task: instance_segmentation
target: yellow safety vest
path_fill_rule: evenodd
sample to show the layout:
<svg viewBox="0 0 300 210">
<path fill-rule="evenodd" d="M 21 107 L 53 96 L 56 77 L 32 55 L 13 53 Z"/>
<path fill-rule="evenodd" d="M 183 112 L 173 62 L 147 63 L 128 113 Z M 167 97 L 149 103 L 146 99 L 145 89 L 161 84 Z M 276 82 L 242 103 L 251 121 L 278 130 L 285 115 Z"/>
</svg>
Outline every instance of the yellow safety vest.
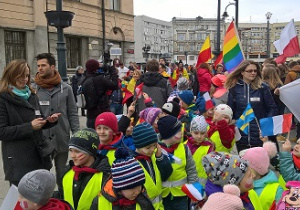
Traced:
<svg viewBox="0 0 300 210">
<path fill-rule="evenodd" d="M 284 190 L 288 190 L 287 186 L 286 188 L 286 183 L 281 174 L 280 175 L 278 178 L 278 181 L 280 185 Z"/>
<path fill-rule="evenodd" d="M 274 201 L 276 196 L 277 190 L 279 186 L 279 183 L 269 183 L 271 184 L 267 184 L 261 193 L 259 197 L 261 204 L 263 208 L 264 209 L 269 210 Z"/>
<path fill-rule="evenodd" d="M 108 159 L 109 165 L 112 166 L 113 161 L 114 163 L 115 158 L 114 154 L 115 156 L 115 150 L 109 150 L 106 155 Z"/>
<path fill-rule="evenodd" d="M 207 175 L 204 168 L 202 164 L 202 159 L 206 154 L 207 156 L 210 146 L 200 146 L 195 152 L 193 155 L 193 158 L 195 162 L 197 172 L 198 176 L 198 177 L 202 178 L 207 179 Z"/>
<path fill-rule="evenodd" d="M 152 178 L 148 172 L 140 162 L 140 164 L 142 167 L 145 174 L 145 182 L 144 186 L 151 201 L 153 205 L 156 210 L 163 210 L 164 208 L 163 206 L 161 194 L 162 190 L 162 185 L 160 172 L 158 168 L 156 162 L 156 158 L 154 153 L 151 157 L 151 159 L 155 174 L 155 181 L 157 182 L 154 182 Z"/>
<path fill-rule="evenodd" d="M 107 200 L 103 195 L 100 195 L 98 201 L 98 210 L 112 210 L 113 206 L 112 203 Z M 136 205 L 136 210 L 142 210 L 139 204 L 137 202 Z"/>
<path fill-rule="evenodd" d="M 267 209 L 263 209 L 261 204 L 260 201 L 260 200 L 256 192 L 252 189 L 250 190 L 248 195 L 253 206 L 255 210 L 265 210 Z"/>
<path fill-rule="evenodd" d="M 182 133 L 182 137 L 181 142 L 186 144 L 187 142 L 187 140 L 186 142 L 184 138 L 185 130 L 185 123 L 182 123 L 181 131 Z"/>
<path fill-rule="evenodd" d="M 221 141 L 220 136 L 218 131 L 215 131 L 211 137 L 210 136 L 211 141 L 213 141 L 215 145 L 215 151 L 218 152 L 225 152 L 230 153 L 235 143 L 235 139 L 233 140 L 231 144 L 231 148 L 229 149 L 224 146 Z M 209 127 L 208 128 L 209 130 Z"/>
<path fill-rule="evenodd" d="M 86 210 L 90 209 L 93 200 L 98 194 L 101 190 L 101 187 L 103 174 L 104 173 L 100 172 L 99 173 L 95 173 L 89 181 L 81 195 L 78 203 L 77 210 Z M 73 190 L 73 182 L 75 173 L 73 170 L 69 170 L 65 175 L 63 178 L 63 186 L 64 200 L 67 201 L 74 209 Z"/>
<path fill-rule="evenodd" d="M 163 198 L 167 197 L 170 192 L 174 197 L 185 196 L 187 195 L 181 190 L 182 185 L 186 184 L 187 182 L 186 164 L 186 153 L 185 148 L 183 143 L 179 143 L 179 144 L 176 150 L 174 150 L 174 154 L 177 158 L 181 159 L 181 163 L 180 165 L 174 162 L 172 165 L 173 171 L 171 175 L 168 179 L 167 181 L 162 183 L 163 188 L 162 189 L 162 196 Z"/>
</svg>

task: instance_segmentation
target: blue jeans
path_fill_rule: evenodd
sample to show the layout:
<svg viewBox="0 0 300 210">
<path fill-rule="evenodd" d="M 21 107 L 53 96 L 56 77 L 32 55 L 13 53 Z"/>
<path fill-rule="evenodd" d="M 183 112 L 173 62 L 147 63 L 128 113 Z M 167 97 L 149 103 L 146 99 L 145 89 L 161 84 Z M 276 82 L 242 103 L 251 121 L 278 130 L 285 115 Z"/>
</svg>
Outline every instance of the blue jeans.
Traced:
<svg viewBox="0 0 300 210">
<path fill-rule="evenodd" d="M 110 108 L 111 112 L 115 114 L 116 115 L 124 114 L 123 113 L 123 108 L 122 104 L 114 103 L 113 102 L 110 104 Z"/>
<path fill-rule="evenodd" d="M 166 210 L 188 210 L 189 208 L 189 201 L 187 196 L 177 197 L 173 197 L 171 193 L 167 196 L 168 197 L 163 198 L 163 202 L 164 208 Z"/>
</svg>

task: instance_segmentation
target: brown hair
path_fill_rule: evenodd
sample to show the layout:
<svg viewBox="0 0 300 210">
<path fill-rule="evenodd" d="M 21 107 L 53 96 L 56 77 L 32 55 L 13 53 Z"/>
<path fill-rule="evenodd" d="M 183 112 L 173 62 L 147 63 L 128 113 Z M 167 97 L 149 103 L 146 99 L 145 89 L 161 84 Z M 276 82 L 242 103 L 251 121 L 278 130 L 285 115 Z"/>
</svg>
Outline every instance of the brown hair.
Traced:
<svg viewBox="0 0 300 210">
<path fill-rule="evenodd" d="M 239 65 L 233 72 L 229 74 L 225 83 L 225 88 L 229 89 L 234 87 L 237 84 L 238 80 L 243 78 L 241 72 L 245 71 L 246 67 L 252 64 L 256 66 L 258 71 L 257 72 L 256 78 L 251 82 L 251 88 L 255 90 L 261 88 L 262 83 L 260 67 L 259 64 L 251 60 L 244 60 L 243 62 L 239 64 Z"/>
<path fill-rule="evenodd" d="M 153 60 L 149 60 L 146 65 L 146 70 L 150 72 L 158 72 L 159 70 L 159 62 L 155 59 L 151 59 Z"/>
<path fill-rule="evenodd" d="M 207 63 L 201 63 L 198 68 L 199 69 L 200 68 L 209 70 L 210 73 L 212 73 L 212 69 L 210 65 Z"/>
<path fill-rule="evenodd" d="M 20 77 L 24 77 L 25 75 L 26 67 L 28 67 L 29 69 L 29 74 L 31 73 L 30 68 L 27 62 L 24 60 L 12 60 L 5 68 L 2 77 L 0 81 L 0 92 L 8 92 L 12 94 L 11 90 L 9 87 L 9 85 L 16 86 L 16 82 Z M 27 84 L 27 85 L 33 94 L 33 90 L 30 85 L 30 75 Z"/>
<path fill-rule="evenodd" d="M 265 64 L 263 68 L 262 74 L 263 78 L 263 81 L 267 83 L 270 87 L 272 90 L 276 88 L 279 84 L 280 85 L 282 86 L 283 84 L 278 74 L 276 67 L 272 64 Z"/>
</svg>

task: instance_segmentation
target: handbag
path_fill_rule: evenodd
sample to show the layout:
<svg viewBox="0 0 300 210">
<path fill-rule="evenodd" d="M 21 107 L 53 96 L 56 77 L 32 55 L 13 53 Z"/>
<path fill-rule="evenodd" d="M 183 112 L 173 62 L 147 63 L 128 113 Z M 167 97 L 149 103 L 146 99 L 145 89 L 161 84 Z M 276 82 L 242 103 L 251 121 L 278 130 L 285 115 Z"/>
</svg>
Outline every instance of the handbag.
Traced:
<svg viewBox="0 0 300 210">
<path fill-rule="evenodd" d="M 77 94 L 76 97 L 77 101 L 76 104 L 78 108 L 84 108 L 86 105 L 86 100 L 82 90 L 82 86 L 80 85 L 78 88 Z"/>
</svg>

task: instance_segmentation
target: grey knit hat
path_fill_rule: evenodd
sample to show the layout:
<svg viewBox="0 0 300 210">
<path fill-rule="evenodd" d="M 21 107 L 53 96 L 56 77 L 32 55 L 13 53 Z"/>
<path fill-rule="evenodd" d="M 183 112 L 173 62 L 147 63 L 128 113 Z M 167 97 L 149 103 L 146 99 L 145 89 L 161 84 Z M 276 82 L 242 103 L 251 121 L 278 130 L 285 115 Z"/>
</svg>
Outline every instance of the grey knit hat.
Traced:
<svg viewBox="0 0 300 210">
<path fill-rule="evenodd" d="M 184 77 L 180 77 L 177 82 L 177 87 L 178 91 L 180 91 L 187 90 L 189 87 L 189 81 Z"/>
<path fill-rule="evenodd" d="M 205 119 L 204 116 L 200 115 L 202 116 L 195 116 L 192 120 L 190 126 L 190 132 L 196 131 L 205 132 L 207 131 L 207 128 L 208 124 Z"/>
<path fill-rule="evenodd" d="M 39 205 L 45 205 L 51 197 L 54 191 L 56 184 L 56 180 L 54 174 L 53 174 L 47 170 L 43 169 L 39 169 L 39 170 L 32 171 L 24 175 L 20 181 L 18 186 L 18 190 L 21 196 Z"/>
</svg>

